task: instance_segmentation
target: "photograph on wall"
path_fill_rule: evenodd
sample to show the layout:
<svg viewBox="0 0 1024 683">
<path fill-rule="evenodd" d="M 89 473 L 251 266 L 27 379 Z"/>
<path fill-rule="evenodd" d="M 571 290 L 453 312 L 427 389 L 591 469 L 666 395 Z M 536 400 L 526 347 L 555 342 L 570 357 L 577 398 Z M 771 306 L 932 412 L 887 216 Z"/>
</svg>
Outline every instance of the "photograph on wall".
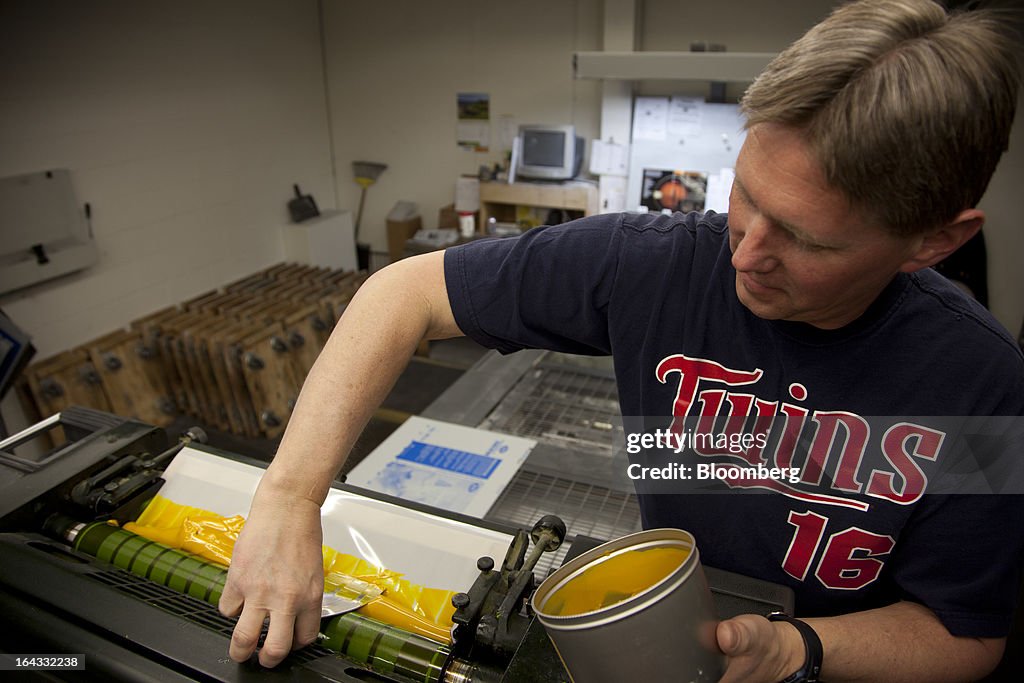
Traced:
<svg viewBox="0 0 1024 683">
<path fill-rule="evenodd" d="M 457 143 L 461 148 L 478 152 L 485 152 L 489 150 L 490 139 L 489 95 L 485 93 L 457 93 L 457 111 L 458 115 L 457 134 Z"/>
<path fill-rule="evenodd" d="M 704 172 L 656 169 L 644 169 L 641 190 L 640 204 L 652 212 L 687 212 L 704 210 L 708 179 L 708 174 Z"/>
</svg>

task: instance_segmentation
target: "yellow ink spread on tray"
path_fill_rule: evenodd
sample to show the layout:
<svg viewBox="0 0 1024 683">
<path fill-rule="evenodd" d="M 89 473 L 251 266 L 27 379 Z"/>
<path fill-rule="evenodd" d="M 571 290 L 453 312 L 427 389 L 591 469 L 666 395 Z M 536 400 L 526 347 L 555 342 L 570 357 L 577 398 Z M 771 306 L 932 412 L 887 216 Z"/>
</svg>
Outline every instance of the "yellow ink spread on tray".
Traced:
<svg viewBox="0 0 1024 683">
<path fill-rule="evenodd" d="M 358 585 L 360 581 L 380 588 L 380 597 L 372 598 L 357 611 L 363 615 L 440 642 L 451 643 L 452 591 L 421 586 L 404 579 L 401 574 L 325 546 L 323 550 L 325 581 L 327 590 L 337 589 L 344 584 Z M 136 522 L 124 524 L 125 529 L 159 543 L 190 552 L 220 565 L 228 566 L 235 541 L 244 523 L 243 516 L 225 517 L 199 508 L 184 506 L 158 495 L 147 506 Z"/>
<path fill-rule="evenodd" d="M 543 612 L 554 616 L 573 616 L 593 611 L 622 602 L 649 588 L 668 576 L 684 563 L 690 553 L 690 548 L 675 546 L 663 546 L 650 548 L 629 550 L 609 557 L 586 568 L 552 593 L 544 605 Z"/>
</svg>

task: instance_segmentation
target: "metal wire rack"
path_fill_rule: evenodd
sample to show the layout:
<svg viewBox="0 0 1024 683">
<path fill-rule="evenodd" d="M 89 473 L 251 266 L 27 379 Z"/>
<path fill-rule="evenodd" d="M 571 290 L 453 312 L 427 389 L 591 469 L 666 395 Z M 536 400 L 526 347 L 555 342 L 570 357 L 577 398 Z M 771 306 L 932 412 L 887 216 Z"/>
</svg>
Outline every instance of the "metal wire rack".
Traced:
<svg viewBox="0 0 1024 683">
<path fill-rule="evenodd" d="M 545 359 L 524 375 L 479 426 L 484 428 L 536 439 L 547 445 L 585 455 L 583 462 L 592 464 L 594 469 L 607 468 L 616 442 L 622 443 L 622 429 L 615 381 L 609 370 L 561 363 Z M 489 511 L 486 518 L 529 529 L 543 515 L 556 514 L 566 523 L 568 536 L 583 535 L 606 540 L 641 530 L 640 513 L 635 494 L 575 479 L 571 466 L 562 468 L 558 476 L 532 469 L 528 459 Z M 542 576 L 561 563 L 570 544 L 566 543 L 555 553 L 545 555 L 538 564 L 538 574 Z"/>
<path fill-rule="evenodd" d="M 569 536 L 583 535 L 599 539 L 610 539 L 640 530 L 640 515 L 635 495 L 597 486 L 528 471 L 521 470 L 505 490 L 488 513 L 487 518 L 528 529 L 543 516 L 549 514 L 558 515 L 566 524 Z M 552 568 L 560 565 L 570 545 L 565 543 L 558 551 L 544 555 L 537 565 L 538 575 L 543 576 Z"/>
<path fill-rule="evenodd" d="M 540 364 L 524 376 L 479 427 L 534 438 L 554 446 L 586 450 L 597 455 L 611 457 L 616 436 L 621 434 L 617 391 L 614 379 L 604 374 L 585 369 L 547 364 Z"/>
</svg>

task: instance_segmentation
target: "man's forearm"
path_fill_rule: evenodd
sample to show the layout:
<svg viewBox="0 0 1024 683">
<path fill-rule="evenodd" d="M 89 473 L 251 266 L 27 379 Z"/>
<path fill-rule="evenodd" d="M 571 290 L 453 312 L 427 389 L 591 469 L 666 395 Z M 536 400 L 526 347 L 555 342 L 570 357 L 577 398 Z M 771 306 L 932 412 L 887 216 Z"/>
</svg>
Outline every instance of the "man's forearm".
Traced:
<svg viewBox="0 0 1024 683">
<path fill-rule="evenodd" d="M 883 608 L 845 615 L 841 617 L 805 620 L 819 633 L 825 652 L 821 679 L 830 683 L 840 683 L 857 681 L 916 682 L 927 680 L 932 682 L 977 680 L 987 674 L 999 662 L 1005 642 L 1002 638 L 988 639 L 953 637 L 931 611 L 918 604 L 904 601 Z"/>
<path fill-rule="evenodd" d="M 459 335 L 447 301 L 443 275 L 443 252 L 436 252 L 399 262 L 377 273 L 364 283 L 350 303 L 306 379 L 279 449 L 261 484 L 261 493 L 275 490 L 304 497 L 320 505 L 360 432 L 392 387 L 423 337 L 439 338 Z"/>
</svg>

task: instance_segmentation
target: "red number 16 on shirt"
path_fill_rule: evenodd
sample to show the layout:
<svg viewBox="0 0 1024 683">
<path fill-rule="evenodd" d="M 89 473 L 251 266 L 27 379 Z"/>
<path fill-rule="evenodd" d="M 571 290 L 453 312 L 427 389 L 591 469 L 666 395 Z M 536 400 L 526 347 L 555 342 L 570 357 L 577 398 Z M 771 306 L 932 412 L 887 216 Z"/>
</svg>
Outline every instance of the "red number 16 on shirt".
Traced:
<svg viewBox="0 0 1024 683">
<path fill-rule="evenodd" d="M 818 580 L 827 588 L 841 590 L 855 590 L 863 588 L 877 579 L 885 562 L 879 558 L 887 555 L 895 545 L 893 537 L 875 534 L 852 526 L 841 532 L 834 533 L 829 536 L 814 572 Z M 799 513 L 790 511 L 788 521 L 796 530 L 782 566 L 787 573 L 801 581 L 805 579 L 824 537 L 829 518 L 811 512 Z"/>
</svg>

